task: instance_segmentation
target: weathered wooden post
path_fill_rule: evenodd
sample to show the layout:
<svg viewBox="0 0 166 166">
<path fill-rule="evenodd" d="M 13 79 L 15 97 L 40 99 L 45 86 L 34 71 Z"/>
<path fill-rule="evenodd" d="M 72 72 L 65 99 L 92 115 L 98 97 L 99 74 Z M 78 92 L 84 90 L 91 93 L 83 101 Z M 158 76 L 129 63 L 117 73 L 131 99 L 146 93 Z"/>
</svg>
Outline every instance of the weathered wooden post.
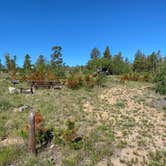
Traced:
<svg viewBox="0 0 166 166">
<path fill-rule="evenodd" d="M 29 152 L 35 154 L 36 156 L 36 149 L 35 134 L 35 112 L 34 111 L 30 111 L 29 118 L 29 131 L 28 135 L 29 133 L 28 138 L 28 148 Z"/>
</svg>

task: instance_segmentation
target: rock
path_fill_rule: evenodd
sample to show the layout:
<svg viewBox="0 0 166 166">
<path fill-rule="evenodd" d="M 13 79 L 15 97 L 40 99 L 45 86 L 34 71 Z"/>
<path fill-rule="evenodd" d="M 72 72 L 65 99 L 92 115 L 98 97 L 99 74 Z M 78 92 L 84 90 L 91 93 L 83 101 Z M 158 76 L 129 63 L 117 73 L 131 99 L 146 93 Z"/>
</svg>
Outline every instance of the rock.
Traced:
<svg viewBox="0 0 166 166">
<path fill-rule="evenodd" d="M 24 144 L 24 140 L 21 138 L 19 137 L 15 137 L 17 138 L 7 138 L 0 142 L 0 145 L 3 146 L 15 145 L 19 145 Z"/>
<path fill-rule="evenodd" d="M 12 94 L 13 94 L 17 92 L 16 88 L 12 87 L 7 88 L 9 89 L 9 93 Z"/>
<path fill-rule="evenodd" d="M 30 106 L 25 105 L 21 107 L 19 107 L 18 111 L 21 112 L 28 110 L 28 111 L 32 109 L 32 107 Z"/>
<path fill-rule="evenodd" d="M 13 112 L 22 112 L 28 110 L 29 111 L 33 109 L 31 106 L 25 105 L 23 106 L 22 106 L 18 108 L 13 109 Z"/>
<path fill-rule="evenodd" d="M 55 146 L 53 143 L 50 147 L 50 149 L 53 149 Z"/>
</svg>

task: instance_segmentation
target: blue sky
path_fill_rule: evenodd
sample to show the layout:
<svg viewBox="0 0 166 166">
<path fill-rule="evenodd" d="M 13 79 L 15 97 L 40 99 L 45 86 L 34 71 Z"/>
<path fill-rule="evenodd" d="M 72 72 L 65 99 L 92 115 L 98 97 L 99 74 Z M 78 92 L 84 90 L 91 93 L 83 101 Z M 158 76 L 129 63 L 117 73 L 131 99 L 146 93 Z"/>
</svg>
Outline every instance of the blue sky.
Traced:
<svg viewBox="0 0 166 166">
<path fill-rule="evenodd" d="M 42 53 L 48 60 L 51 53 L 51 47 L 55 45 L 60 45 L 63 49 L 63 58 L 65 63 L 69 65 L 81 65 L 86 64 L 90 56 L 89 55 L 92 48 L 97 47 L 102 53 L 107 45 L 109 45 L 112 54 L 114 54 L 121 50 L 124 57 L 127 57 L 132 60 L 137 49 L 141 49 L 146 55 L 154 51 L 161 50 L 162 55 L 166 54 L 166 4 L 166 0 L 0 0 L 0 58 L 4 63 L 4 54 L 9 52 L 11 56 L 17 54 L 17 62 L 20 66 L 22 64 L 26 53 L 29 53 L 34 63 L 36 59 Z"/>
</svg>

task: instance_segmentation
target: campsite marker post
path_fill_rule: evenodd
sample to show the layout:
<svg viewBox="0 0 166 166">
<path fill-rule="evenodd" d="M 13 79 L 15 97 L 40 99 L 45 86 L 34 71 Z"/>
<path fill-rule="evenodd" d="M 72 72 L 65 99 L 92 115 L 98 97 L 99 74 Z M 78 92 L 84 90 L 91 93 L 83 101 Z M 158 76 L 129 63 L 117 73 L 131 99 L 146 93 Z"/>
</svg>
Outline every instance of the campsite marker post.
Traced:
<svg viewBox="0 0 166 166">
<path fill-rule="evenodd" d="M 31 111 L 30 110 L 29 117 L 29 124 L 28 139 L 28 148 L 29 152 L 36 155 L 36 149 L 35 134 L 35 112 Z"/>
</svg>

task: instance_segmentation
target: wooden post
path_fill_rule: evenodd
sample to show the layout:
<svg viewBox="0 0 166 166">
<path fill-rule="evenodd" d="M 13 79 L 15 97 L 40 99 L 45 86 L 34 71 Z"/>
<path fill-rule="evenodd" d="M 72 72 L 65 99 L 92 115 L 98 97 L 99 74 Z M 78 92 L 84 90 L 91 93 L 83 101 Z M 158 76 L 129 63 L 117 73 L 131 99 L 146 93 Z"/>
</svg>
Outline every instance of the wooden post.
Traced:
<svg viewBox="0 0 166 166">
<path fill-rule="evenodd" d="M 33 87 L 30 88 L 31 94 L 33 94 Z"/>
<path fill-rule="evenodd" d="M 35 154 L 36 156 L 36 149 L 35 134 L 35 112 L 31 111 L 30 110 L 29 119 L 29 131 L 28 135 L 29 133 L 28 142 L 28 148 L 29 152 Z"/>
</svg>

